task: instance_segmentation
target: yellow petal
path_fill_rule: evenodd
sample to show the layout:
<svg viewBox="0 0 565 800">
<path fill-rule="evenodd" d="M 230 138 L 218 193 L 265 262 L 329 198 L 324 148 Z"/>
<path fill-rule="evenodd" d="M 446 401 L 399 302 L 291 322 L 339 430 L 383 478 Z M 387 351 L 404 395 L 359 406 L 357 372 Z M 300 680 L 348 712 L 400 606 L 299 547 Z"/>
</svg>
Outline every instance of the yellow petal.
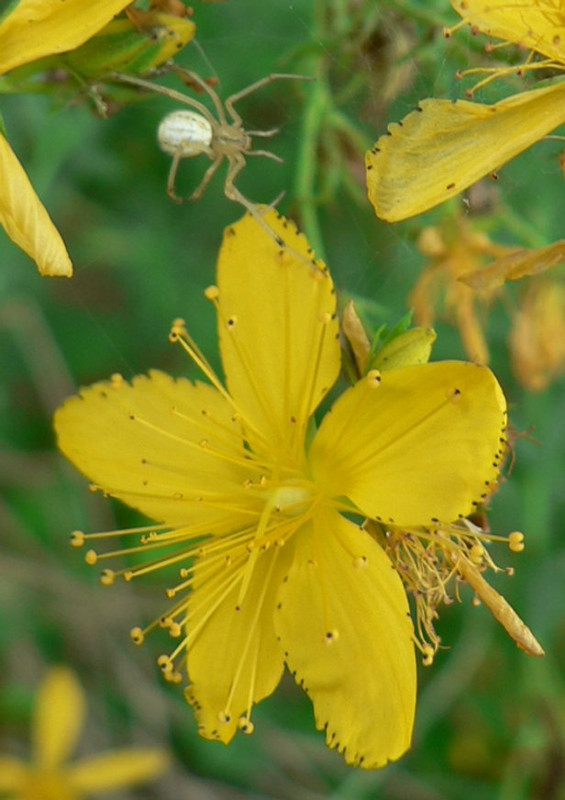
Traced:
<svg viewBox="0 0 565 800">
<path fill-rule="evenodd" d="M 565 17 L 561 0 L 551 3 L 545 0 L 468 0 L 451 0 L 454 9 L 473 26 L 486 35 L 504 40 L 541 53 L 558 62 L 565 63 Z"/>
<path fill-rule="evenodd" d="M 56 667 L 51 669 L 40 688 L 36 704 L 32 729 L 34 760 L 38 767 L 45 769 L 52 769 L 60 766 L 68 759 L 75 747 L 84 721 L 85 711 L 85 701 L 84 694 L 72 671 L 64 667 Z"/>
<path fill-rule="evenodd" d="M 512 96 L 492 105 L 471 102 L 427 99 L 419 103 L 419 109 L 411 113 L 400 123 L 390 125 L 388 134 L 380 138 L 373 149 L 366 154 L 367 183 L 369 198 L 379 217 L 390 222 L 398 221 L 424 212 L 452 197 L 515 157 L 565 121 L 565 81 Z"/>
<path fill-rule="evenodd" d="M 226 231 L 220 253 L 218 267 L 220 346 L 229 389 L 243 416 L 249 438 L 256 449 L 277 449 L 283 461 L 285 453 L 294 453 L 293 461 L 303 442 L 307 420 L 337 378 L 340 366 L 335 292 L 331 278 L 321 261 L 314 268 L 307 240 L 297 232 L 294 225 L 272 211 L 264 213 L 264 220 L 287 244 L 290 249 L 281 248 L 256 220 L 248 215 Z M 261 432 L 254 436 L 253 430 Z"/>
<path fill-rule="evenodd" d="M 67 771 L 69 782 L 76 791 L 85 792 L 97 792 L 114 790 L 133 785 L 150 780 L 162 774 L 169 767 L 169 759 L 165 752 L 153 749 L 132 748 L 102 754 L 71 766 Z"/>
<path fill-rule="evenodd" d="M 109 493 L 155 519 L 172 525 L 202 522 L 212 525 L 226 523 L 231 528 L 241 521 L 237 515 L 217 508 L 217 503 L 229 503 L 232 491 L 239 491 L 249 472 L 233 463 L 232 458 L 244 462 L 245 453 L 231 407 L 212 386 L 181 379 L 176 380 L 161 372 L 152 371 L 149 376 L 137 376 L 130 384 L 116 376 L 113 380 L 99 383 L 82 390 L 78 396 L 70 398 L 55 414 L 55 426 L 61 450 L 83 473 Z"/>
<path fill-rule="evenodd" d="M 130 0 L 20 0 L 12 12 L 5 17 L 0 24 L 0 75 L 19 66 L 51 54 L 62 53 L 77 47 L 92 36 L 132 1 Z"/>
<path fill-rule="evenodd" d="M 196 638 L 188 653 L 188 668 L 191 684 L 186 698 L 193 704 L 201 735 L 207 738 L 229 742 L 240 726 L 245 730 L 251 706 L 272 693 L 280 681 L 284 665 L 283 654 L 274 632 L 273 619 L 277 590 L 290 563 L 291 547 L 287 545 L 281 548 L 274 547 L 257 559 L 243 602 L 239 600 L 238 561 L 234 553 L 231 565 L 220 563 L 218 558 L 201 559 L 197 568 L 195 588 L 189 600 L 188 636 Z"/>
<path fill-rule="evenodd" d="M 312 444 L 309 459 L 316 484 L 330 496 L 346 496 L 368 517 L 402 526 L 428 525 L 435 520 L 450 522 L 471 512 L 474 504 L 483 500 L 498 475 L 506 416 L 505 398 L 493 374 L 486 368 L 463 362 L 439 362 L 382 372 L 380 383 L 371 373 L 342 395 L 324 419 Z"/>
<path fill-rule="evenodd" d="M 28 769 L 26 765 L 17 759 L 6 756 L 0 756 L 0 792 L 12 794 L 18 792 L 24 784 Z"/>
<path fill-rule="evenodd" d="M 313 701 L 317 728 L 326 730 L 327 745 L 339 748 L 348 763 L 373 769 L 400 757 L 410 746 L 415 709 L 416 673 L 412 629 L 406 595 L 400 579 L 384 552 L 368 534 L 332 510 L 324 510 L 316 517 L 312 526 L 297 533 L 295 556 L 287 578 L 281 586 L 275 622 L 290 670 Z"/>
<path fill-rule="evenodd" d="M 72 273 L 72 265 L 66 249 L 61 237 L 32 187 L 25 172 L 4 136 L 0 132 L 0 175 L 2 175 L 2 185 L 0 189 L 0 222 L 11 239 L 36 262 L 41 274 L 47 276 L 61 276 L 70 277 Z"/>
<path fill-rule="evenodd" d="M 475 290 L 491 290 L 500 287 L 507 281 L 515 281 L 527 277 L 540 274 L 556 266 L 565 261 L 565 240 L 560 240 L 542 248 L 534 249 L 519 249 L 495 261 L 486 268 L 477 270 L 460 277 L 461 281 Z"/>
<path fill-rule="evenodd" d="M 30 769 L 27 774 L 24 782 L 14 800 L 84 800 L 84 798 L 78 795 L 69 782 L 66 770 L 47 771 Z"/>
</svg>

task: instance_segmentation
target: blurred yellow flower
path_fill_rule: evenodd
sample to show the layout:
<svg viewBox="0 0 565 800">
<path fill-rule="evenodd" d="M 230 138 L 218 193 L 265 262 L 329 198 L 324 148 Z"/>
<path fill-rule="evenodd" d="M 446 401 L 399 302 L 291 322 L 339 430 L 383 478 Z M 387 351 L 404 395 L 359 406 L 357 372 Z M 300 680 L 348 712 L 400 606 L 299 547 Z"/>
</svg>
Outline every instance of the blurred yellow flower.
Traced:
<svg viewBox="0 0 565 800">
<path fill-rule="evenodd" d="M 93 35 L 128 4 L 130 0 L 19 0 L 0 21 L 0 75 L 50 54 L 66 52 L 79 46 Z M 0 190 L 0 223 L 10 238 L 35 261 L 42 275 L 71 277 L 72 264 L 60 235 L 34 190 L 24 170 L 10 146 L 3 130 L 0 117 L 0 172 L 2 183 Z"/>
<path fill-rule="evenodd" d="M 489 364 L 489 352 L 484 330 L 488 308 L 493 299 L 503 293 L 506 283 L 531 278 L 530 284 L 524 289 L 517 310 L 512 313 L 512 326 L 509 343 L 513 371 L 520 383 L 531 391 L 543 391 L 565 371 L 565 287 L 560 275 L 541 276 L 556 269 L 565 259 L 565 240 L 537 249 L 516 248 L 498 245 L 481 232 L 474 229 L 465 218 L 447 219 L 444 225 L 423 228 L 418 240 L 418 248 L 429 259 L 407 301 L 414 311 L 415 322 L 424 326 L 432 326 L 443 309 L 449 320 L 458 328 L 466 353 L 475 363 Z M 486 267 L 483 263 L 485 259 L 494 259 Z M 510 307 L 510 299 L 506 296 L 506 305 Z"/>
<path fill-rule="evenodd" d="M 565 122 L 565 82 L 558 80 L 543 87 L 516 94 L 490 105 L 459 100 L 427 99 L 420 102 L 416 111 L 409 114 L 399 123 L 390 125 L 388 131 L 366 155 L 367 182 L 369 198 L 380 218 L 393 222 L 421 213 L 458 194 L 483 177 L 496 170 Z M 489 76 L 476 86 L 481 86 L 498 76 L 539 69 L 565 70 L 565 14 L 561 0 L 475 0 L 451 0 L 453 7 L 473 29 L 542 54 L 543 60 L 529 59 L 518 67 L 500 67 L 488 70 Z"/>
<path fill-rule="evenodd" d="M 484 233 L 475 230 L 464 217 L 446 220 L 446 225 L 423 228 L 418 240 L 418 248 L 427 257 L 428 261 L 408 299 L 408 305 L 414 309 L 414 318 L 417 324 L 431 328 L 442 310 L 448 318 L 458 329 L 467 355 L 476 363 L 486 365 L 489 361 L 489 352 L 483 328 L 488 307 L 497 293 L 497 288 L 474 289 L 460 280 L 470 272 L 481 276 L 484 259 L 502 257 L 516 250 L 493 243 Z"/>
<path fill-rule="evenodd" d="M 65 667 L 54 667 L 48 674 L 39 690 L 32 725 L 32 759 L 29 764 L 8 756 L 0 756 L 0 793 L 6 793 L 14 800 L 80 800 L 92 794 L 119 789 L 155 778 L 167 769 L 168 759 L 160 750 L 135 748 L 109 752 L 73 763 L 66 763 L 77 742 L 85 717 L 85 700 L 83 692 L 73 673 Z"/>
<path fill-rule="evenodd" d="M 545 277 L 532 279 L 525 289 L 521 303 L 513 318 L 513 325 L 509 339 L 509 345 L 513 370 L 520 382 L 529 390 L 535 392 L 542 392 L 555 380 L 565 374 L 565 284 L 558 278 Z"/>
<path fill-rule="evenodd" d="M 487 254 L 495 256 L 495 261 L 487 267 L 472 271 L 461 275 L 461 280 L 468 286 L 478 291 L 492 292 L 504 286 L 506 282 L 518 281 L 526 277 L 536 276 L 553 269 L 565 262 L 565 240 L 560 240 L 546 246 L 538 248 L 510 248 L 497 246 L 492 243 Z"/>
<path fill-rule="evenodd" d="M 225 387 L 189 336 L 181 320 L 174 323 L 171 339 L 180 343 L 211 383 L 194 382 L 153 371 L 128 383 L 119 375 L 83 390 L 57 410 L 55 425 L 61 451 L 107 494 L 120 499 L 158 522 L 128 531 L 74 535 L 74 544 L 128 534 L 137 541 L 129 552 L 152 555 L 151 562 L 102 573 L 108 585 L 120 574 L 127 580 L 167 566 L 180 567 L 180 583 L 167 590 L 173 608 L 145 629 L 132 631 L 137 642 L 159 624 L 179 640 L 172 654 L 158 659 L 166 678 L 179 683 L 185 670 L 191 680 L 185 695 L 193 706 L 203 737 L 229 742 L 238 730 L 252 732 L 251 706 L 275 691 L 286 665 L 313 701 L 317 726 L 325 730 L 328 745 L 339 748 L 348 763 L 373 769 L 401 756 L 411 744 L 416 689 L 414 636 L 405 589 L 379 538 L 388 526 L 423 529 L 466 517 L 496 485 L 505 444 L 506 407 L 502 391 L 490 370 L 470 363 L 444 362 L 370 372 L 339 397 L 316 430 L 314 413 L 340 375 L 340 353 L 335 288 L 324 263 L 315 261 L 307 240 L 273 211 L 264 210 L 265 222 L 289 247 L 283 248 L 249 215 L 226 231 L 218 262 L 218 285 L 205 292 L 216 308 Z M 88 551 L 87 562 L 95 563 L 118 554 Z M 461 548 L 461 559 L 467 558 L 467 539 Z M 460 552 L 455 541 L 448 552 Z"/>
</svg>

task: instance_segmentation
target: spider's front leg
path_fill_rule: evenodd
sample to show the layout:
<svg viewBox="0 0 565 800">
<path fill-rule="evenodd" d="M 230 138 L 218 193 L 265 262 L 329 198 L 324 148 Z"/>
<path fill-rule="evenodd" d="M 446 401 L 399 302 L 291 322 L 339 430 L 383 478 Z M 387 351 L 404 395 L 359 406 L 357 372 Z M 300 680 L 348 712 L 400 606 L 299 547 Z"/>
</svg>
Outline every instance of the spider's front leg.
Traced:
<svg viewBox="0 0 565 800">
<path fill-rule="evenodd" d="M 190 85 L 198 87 L 207 94 L 213 103 L 217 114 L 221 124 L 227 125 L 228 124 L 221 101 L 218 95 L 212 87 L 196 73 L 186 69 L 178 65 L 173 62 L 170 66 L 170 70 L 182 80 L 185 85 Z"/>
<path fill-rule="evenodd" d="M 265 157 L 270 159 L 280 164 L 284 163 L 284 159 L 270 151 L 262 150 L 251 150 L 246 153 L 246 156 L 256 156 Z"/>
<path fill-rule="evenodd" d="M 242 99 L 269 84 L 281 80 L 302 80 L 309 81 L 314 79 L 310 77 L 294 74 L 270 74 L 227 98 L 224 104 L 226 110 L 234 122 L 238 125 L 242 125 L 242 119 L 233 106 Z"/>
<path fill-rule="evenodd" d="M 278 134 L 280 130 L 278 127 L 273 129 L 266 130 L 251 130 L 245 132 L 252 137 L 270 138 Z"/>
<path fill-rule="evenodd" d="M 225 194 L 227 198 L 242 205 L 248 212 L 261 226 L 280 248 L 286 248 L 284 240 L 265 222 L 259 206 L 246 198 L 236 186 L 234 182 L 236 178 L 246 165 L 245 159 L 240 153 L 227 157 L 229 165 L 225 183 Z M 282 198 L 282 194 L 270 206 L 263 206 L 265 211 L 273 207 Z"/>
<path fill-rule="evenodd" d="M 226 155 L 229 164 L 225 184 L 225 195 L 231 200 L 240 203 L 282 251 L 286 251 L 302 262 L 310 269 L 321 272 L 321 268 L 317 264 L 313 256 L 307 255 L 288 245 L 285 241 L 265 220 L 263 215 L 269 210 L 275 207 L 284 195 L 284 191 L 269 205 L 253 203 L 246 198 L 235 185 L 234 181 L 246 165 L 245 159 L 241 153 L 233 155 Z"/>
<path fill-rule="evenodd" d="M 246 199 L 242 193 L 237 188 L 234 183 L 236 178 L 246 165 L 245 157 L 240 153 L 226 155 L 228 162 L 228 168 L 224 187 L 225 195 L 227 198 L 244 206 L 245 209 L 255 217 L 258 213 L 255 205 Z"/>
</svg>

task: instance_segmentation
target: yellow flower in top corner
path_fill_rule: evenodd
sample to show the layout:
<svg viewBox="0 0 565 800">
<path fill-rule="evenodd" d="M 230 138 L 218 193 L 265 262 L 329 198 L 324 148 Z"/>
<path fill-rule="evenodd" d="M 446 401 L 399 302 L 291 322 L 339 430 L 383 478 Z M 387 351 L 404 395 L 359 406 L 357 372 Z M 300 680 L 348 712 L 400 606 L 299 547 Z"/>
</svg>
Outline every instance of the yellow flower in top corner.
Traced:
<svg viewBox="0 0 565 800">
<path fill-rule="evenodd" d="M 8 793 L 13 800 L 80 800 L 93 794 L 118 789 L 150 780 L 164 772 L 169 761 L 163 752 L 153 749 L 132 748 L 109 752 L 72 763 L 66 763 L 76 744 L 84 721 L 85 711 L 84 694 L 73 673 L 63 666 L 51 669 L 39 690 L 32 725 L 33 758 L 29 764 L 15 758 L 0 755 L 0 794 Z"/>
<path fill-rule="evenodd" d="M 0 75 L 50 54 L 66 52 L 79 46 L 93 35 L 128 4 L 130 0 L 21 0 L 0 20 Z M 10 238 L 35 261 L 42 275 L 71 277 L 72 264 L 60 235 L 34 190 L 22 166 L 10 146 L 3 130 L 0 117 L 0 223 Z"/>
<path fill-rule="evenodd" d="M 366 155 L 367 182 L 369 198 L 378 216 L 387 221 L 394 222 L 422 213 L 452 197 L 512 159 L 565 122 L 565 81 L 558 79 L 538 88 L 515 94 L 491 105 L 460 100 L 426 99 L 399 123 L 390 125 L 389 130 Z M 481 86 L 498 76 L 540 69 L 565 70 L 565 6 L 561 0 L 452 0 L 453 7 L 473 29 L 531 50 L 529 59 L 518 67 L 503 67 L 487 70 L 489 76 L 475 87 Z M 534 54 L 541 54 L 542 60 L 534 60 Z"/>
<path fill-rule="evenodd" d="M 146 514 L 156 523 L 124 532 L 137 540 L 131 551 L 152 557 L 149 562 L 102 574 L 108 585 L 120 574 L 127 580 L 170 565 L 180 569 L 180 581 L 167 590 L 173 607 L 146 629 L 131 632 L 137 643 L 160 624 L 179 641 L 173 652 L 158 659 L 166 678 L 178 683 L 188 674 L 187 700 L 193 705 L 202 736 L 228 743 L 238 730 L 252 732 L 252 706 L 275 691 L 286 665 L 313 702 L 317 725 L 349 763 L 373 769 L 400 757 L 410 745 L 415 709 L 416 681 L 414 636 L 405 589 L 378 536 L 362 520 L 386 529 L 390 525 L 421 529 L 467 516 L 495 486 L 505 445 L 506 404 L 501 390 L 490 370 L 470 363 L 451 362 L 416 365 L 381 372 L 372 370 L 339 397 L 316 430 L 314 413 L 339 377 L 340 357 L 335 289 L 328 271 L 293 225 L 269 209 L 263 215 L 275 238 L 250 215 L 226 230 L 218 262 L 217 284 L 205 293 L 216 307 L 225 386 L 178 320 L 170 337 L 180 343 L 208 379 L 207 383 L 172 378 L 157 370 L 128 382 L 118 375 L 83 390 L 56 411 L 55 425 L 61 450 L 100 489 Z M 124 534 L 75 532 L 75 545 Z M 93 564 L 118 554 L 89 550 L 86 561 Z"/>
</svg>

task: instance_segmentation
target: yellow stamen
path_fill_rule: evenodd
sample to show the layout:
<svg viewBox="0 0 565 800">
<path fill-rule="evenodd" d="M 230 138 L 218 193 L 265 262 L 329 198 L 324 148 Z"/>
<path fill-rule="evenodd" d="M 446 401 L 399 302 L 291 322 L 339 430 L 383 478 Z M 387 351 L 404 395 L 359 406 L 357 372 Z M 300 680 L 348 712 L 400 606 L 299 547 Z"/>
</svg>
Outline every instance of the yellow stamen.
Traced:
<svg viewBox="0 0 565 800">
<path fill-rule="evenodd" d="M 509 547 L 511 551 L 518 553 L 523 551 L 525 547 L 524 540 L 524 534 L 520 532 L 511 532 L 508 537 Z"/>
<path fill-rule="evenodd" d="M 302 396 L 302 405 L 299 414 L 298 424 L 293 431 L 294 435 L 294 449 L 296 456 L 303 450 L 303 446 L 309 414 L 314 402 L 314 394 L 329 326 L 332 320 L 332 316 L 328 311 L 322 315 L 320 328 L 315 330 L 319 333 L 317 341 L 309 343 L 307 341 L 304 346 L 308 347 L 308 351 L 315 354 L 314 368 L 310 372 L 310 382 Z M 289 363 L 287 372 L 293 367 Z"/>
<path fill-rule="evenodd" d="M 255 608 L 240 657 L 238 665 L 234 675 L 225 709 L 226 711 L 230 709 L 234 694 L 242 673 L 249 650 L 250 645 L 253 639 L 261 614 L 267 589 L 269 585 L 271 576 L 279 551 L 274 550 L 270 558 L 270 562 L 265 576 L 258 601 Z M 259 638 L 256 636 L 255 647 L 255 651 L 253 655 L 252 662 L 253 666 L 252 670 L 248 696 L 248 707 L 246 718 L 249 720 L 255 689 L 256 672 L 259 655 Z"/>
<path fill-rule="evenodd" d="M 466 580 L 461 564 L 468 565 L 470 575 L 478 574 L 488 568 L 496 572 L 501 571 L 485 546 L 492 542 L 504 542 L 516 553 L 523 544 L 523 534 L 515 532 L 506 537 L 496 535 L 484 531 L 468 519 L 462 519 L 450 525 L 438 525 L 434 528 L 401 531 L 393 527 L 387 530 L 383 541 L 385 548 L 416 605 L 416 644 L 422 652 L 424 664 L 429 664 L 440 645 L 440 640 L 434 627 L 438 606 L 452 603 L 451 593 L 460 602 L 461 579 Z M 380 541 L 383 537 L 375 523 L 369 522 L 363 526 Z M 506 570 L 508 575 L 513 571 Z"/>
</svg>

